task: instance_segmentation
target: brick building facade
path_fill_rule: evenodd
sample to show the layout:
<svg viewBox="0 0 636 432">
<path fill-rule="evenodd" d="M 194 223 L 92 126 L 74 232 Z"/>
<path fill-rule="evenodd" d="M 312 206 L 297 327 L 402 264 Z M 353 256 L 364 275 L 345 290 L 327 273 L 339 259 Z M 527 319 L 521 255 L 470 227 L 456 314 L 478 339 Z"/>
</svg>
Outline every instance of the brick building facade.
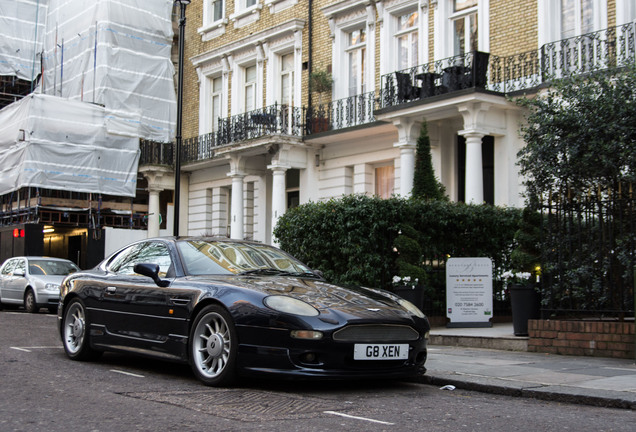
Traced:
<svg viewBox="0 0 636 432">
<path fill-rule="evenodd" d="M 181 233 L 226 235 L 271 243 L 276 219 L 291 206 L 356 193 L 384 196 L 409 195 L 413 182 L 415 147 L 422 122 L 427 121 L 435 171 L 452 200 L 515 206 L 523 206 L 522 187 L 515 156 L 523 144 L 518 133 L 524 114 L 511 98 L 540 91 L 556 78 L 634 59 L 627 40 L 633 35 L 636 12 L 633 2 L 614 0 L 526 0 L 515 2 L 498 0 L 195 0 L 187 8 L 184 75 L 184 101 Z M 331 91 L 309 93 L 310 72 L 327 71 L 333 78 Z M 611 44 L 617 47 L 612 59 L 604 58 L 603 49 Z"/>
</svg>

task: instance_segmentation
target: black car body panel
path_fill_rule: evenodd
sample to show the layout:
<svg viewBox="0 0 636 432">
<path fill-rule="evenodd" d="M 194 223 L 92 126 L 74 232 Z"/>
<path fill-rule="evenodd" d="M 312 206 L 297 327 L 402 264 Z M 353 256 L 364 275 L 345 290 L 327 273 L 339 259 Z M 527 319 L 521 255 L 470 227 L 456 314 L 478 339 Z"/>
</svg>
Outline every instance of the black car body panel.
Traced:
<svg viewBox="0 0 636 432">
<path fill-rule="evenodd" d="M 203 307 L 211 303 L 222 305 L 231 315 L 238 339 L 237 372 L 244 375 L 269 375 L 312 378 L 404 377 L 422 371 L 426 356 L 426 337 L 430 327 L 427 319 L 421 313 L 417 316 L 402 306 L 394 294 L 374 289 L 337 287 L 308 271 L 299 275 L 269 275 L 247 274 L 188 275 L 174 238 L 148 239 L 170 250 L 171 263 L 163 278 L 167 287 L 160 286 L 148 277 L 137 274 L 121 274 L 110 270 L 121 251 L 114 254 L 94 269 L 73 274 L 64 280 L 58 313 L 60 334 L 64 339 L 63 322 L 64 312 L 72 298 L 79 298 L 86 305 L 86 319 L 90 327 L 90 346 L 99 351 L 122 351 L 182 362 L 191 361 L 188 351 L 192 322 Z M 354 360 L 354 346 L 358 344 L 377 344 L 392 352 L 408 346 L 408 358 L 385 360 Z M 313 317 L 277 311 L 265 305 L 264 300 L 270 296 L 292 297 L 312 306 L 318 311 Z M 307 330 L 321 333 L 321 339 L 301 339 L 292 337 L 293 330 Z M 222 239 L 223 245 L 250 245 L 254 243 Z M 217 240 L 208 239 L 196 240 L 210 242 Z"/>
</svg>

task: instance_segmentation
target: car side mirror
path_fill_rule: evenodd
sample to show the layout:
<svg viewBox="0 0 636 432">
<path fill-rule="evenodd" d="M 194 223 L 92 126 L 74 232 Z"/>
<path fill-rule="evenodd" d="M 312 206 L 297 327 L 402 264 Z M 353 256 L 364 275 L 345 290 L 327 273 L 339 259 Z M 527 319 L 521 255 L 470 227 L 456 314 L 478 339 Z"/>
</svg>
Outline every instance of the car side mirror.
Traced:
<svg viewBox="0 0 636 432">
<path fill-rule="evenodd" d="M 316 269 L 312 269 L 313 273 L 320 277 L 324 279 L 324 275 L 322 271 Z"/>
<path fill-rule="evenodd" d="M 160 269 L 159 265 L 150 263 L 139 263 L 134 265 L 134 272 L 144 276 L 150 277 L 159 287 L 166 287 L 171 283 L 167 280 L 162 280 L 158 274 Z"/>
</svg>

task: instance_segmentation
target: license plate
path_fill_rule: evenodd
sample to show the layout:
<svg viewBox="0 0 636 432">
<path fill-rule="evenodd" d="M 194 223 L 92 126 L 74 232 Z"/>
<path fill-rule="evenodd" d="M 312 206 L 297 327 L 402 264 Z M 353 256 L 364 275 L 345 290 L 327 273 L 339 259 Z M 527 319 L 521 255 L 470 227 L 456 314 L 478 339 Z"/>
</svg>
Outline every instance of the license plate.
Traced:
<svg viewBox="0 0 636 432">
<path fill-rule="evenodd" d="M 354 344 L 354 360 L 395 360 L 408 359 L 409 345 L 407 344 Z"/>
</svg>

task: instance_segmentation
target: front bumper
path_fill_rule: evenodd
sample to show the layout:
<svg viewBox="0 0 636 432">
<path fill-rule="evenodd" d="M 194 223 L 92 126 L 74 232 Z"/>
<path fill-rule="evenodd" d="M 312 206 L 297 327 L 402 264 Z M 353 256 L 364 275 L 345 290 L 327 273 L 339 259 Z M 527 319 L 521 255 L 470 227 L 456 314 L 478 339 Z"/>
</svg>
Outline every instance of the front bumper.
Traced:
<svg viewBox="0 0 636 432">
<path fill-rule="evenodd" d="M 238 369 L 244 375 L 276 376 L 285 378 L 355 379 L 372 378 L 376 379 L 413 377 L 424 372 L 427 355 L 426 338 L 408 342 L 409 348 L 408 358 L 403 360 L 354 360 L 354 342 L 335 342 L 329 337 L 318 341 L 298 340 L 289 338 L 289 330 L 269 329 L 267 337 L 254 338 L 249 335 L 242 335 L 239 328 Z"/>
</svg>

